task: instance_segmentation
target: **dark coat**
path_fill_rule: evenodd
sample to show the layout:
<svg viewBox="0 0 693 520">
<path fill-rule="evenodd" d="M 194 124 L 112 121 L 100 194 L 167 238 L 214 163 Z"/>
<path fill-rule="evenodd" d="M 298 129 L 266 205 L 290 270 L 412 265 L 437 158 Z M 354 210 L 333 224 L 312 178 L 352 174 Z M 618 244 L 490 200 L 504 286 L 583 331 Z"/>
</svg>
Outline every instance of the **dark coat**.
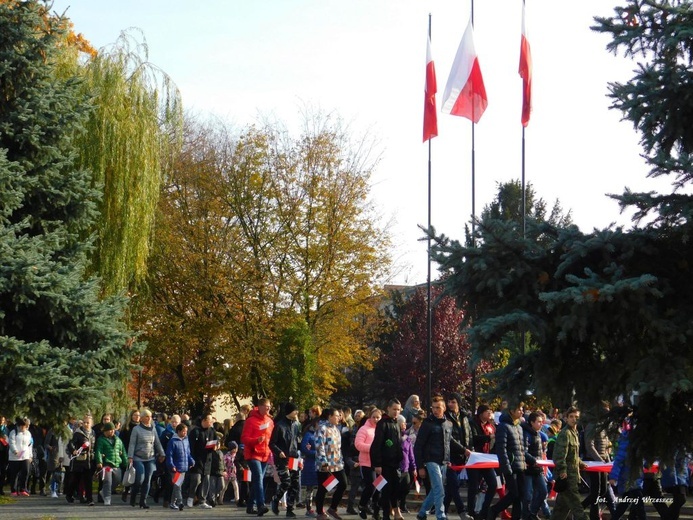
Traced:
<svg viewBox="0 0 693 520">
<path fill-rule="evenodd" d="M 212 450 L 206 448 L 207 442 L 217 440 L 216 432 L 213 427 L 205 429 L 200 426 L 192 429 L 188 436 L 190 450 L 192 457 L 195 461 L 195 465 L 190 471 L 196 473 L 207 475 L 211 475 L 211 457 L 209 456 Z"/>
<path fill-rule="evenodd" d="M 93 430 L 85 431 L 79 427 L 74 433 L 67 446 L 67 450 L 68 456 L 73 457 L 70 464 L 71 471 L 78 472 L 89 470 L 93 470 L 95 467 L 94 461 L 95 437 Z M 73 456 L 73 452 L 79 449 L 87 443 L 89 445 L 83 448 L 79 456 Z"/>
<path fill-rule="evenodd" d="M 450 461 L 451 448 L 455 451 L 461 450 L 462 448 L 457 441 L 453 441 L 452 436 L 452 423 L 444 417 L 439 419 L 432 415 L 424 420 L 418 432 L 414 448 L 416 464 L 417 468 L 424 468 L 427 462 L 435 462 L 439 464 L 443 464 Z"/>
<path fill-rule="evenodd" d="M 471 422 L 473 437 L 472 436 L 473 451 L 481 453 L 495 453 L 495 437 L 496 427 L 492 419 L 487 425 L 482 425 L 478 417 L 475 417 Z"/>
<path fill-rule="evenodd" d="M 303 469 L 301 475 L 301 483 L 305 486 L 318 486 L 316 464 L 315 431 L 311 426 L 304 432 L 301 444 L 301 453 L 304 459 Z"/>
<path fill-rule="evenodd" d="M 371 464 L 373 468 L 380 467 L 399 468 L 401 462 L 403 457 L 401 441 L 401 430 L 396 420 L 385 414 L 376 425 L 373 443 L 371 444 L 370 451 Z"/>
<path fill-rule="evenodd" d="M 529 475 L 537 475 L 543 473 L 543 468 L 537 465 L 537 460 L 540 460 L 542 455 L 542 443 L 540 433 L 532 428 L 531 424 L 525 422 L 521 424 L 523 432 L 523 446 L 525 458 L 527 466 L 525 473 Z"/>
<path fill-rule="evenodd" d="M 514 423 L 507 409 L 501 414 L 498 425 L 496 429 L 496 441 L 495 445 L 496 451 L 499 461 L 499 471 L 505 474 L 515 474 L 524 472 L 526 468 L 522 438 L 523 438 L 522 429 L 519 422 Z"/>
<path fill-rule="evenodd" d="M 276 420 L 270 441 L 270 448 L 273 454 L 276 468 L 284 468 L 287 466 L 289 457 L 297 458 L 299 454 L 299 433 L 300 424 L 296 421 L 292 421 L 284 416 Z M 284 453 L 285 459 L 279 456 L 280 453 Z"/>
</svg>

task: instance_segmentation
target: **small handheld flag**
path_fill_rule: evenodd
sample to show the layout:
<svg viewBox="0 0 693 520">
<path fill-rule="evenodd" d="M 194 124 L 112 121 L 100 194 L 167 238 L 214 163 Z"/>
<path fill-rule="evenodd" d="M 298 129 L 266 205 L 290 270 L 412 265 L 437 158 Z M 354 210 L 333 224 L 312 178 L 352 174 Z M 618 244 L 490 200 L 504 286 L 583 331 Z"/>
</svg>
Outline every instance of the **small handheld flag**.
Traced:
<svg viewBox="0 0 693 520">
<path fill-rule="evenodd" d="M 335 488 L 337 486 L 339 482 L 337 478 L 333 475 L 330 475 L 322 484 L 328 492 Z"/>
<path fill-rule="evenodd" d="M 102 480 L 106 478 L 107 474 L 111 473 L 112 469 L 110 466 L 104 466 L 102 472 L 101 471 L 102 475 L 101 476 Z"/>
<path fill-rule="evenodd" d="M 384 475 L 380 475 L 373 481 L 373 485 L 377 491 L 382 491 L 382 490 L 387 484 L 387 480 L 382 476 Z"/>
<path fill-rule="evenodd" d="M 252 480 L 252 474 L 250 470 L 248 469 L 244 469 L 242 472 L 242 481 L 245 482 L 251 482 Z"/>
<path fill-rule="evenodd" d="M 205 444 L 205 449 L 208 450 L 212 450 L 217 447 L 217 440 L 212 440 L 214 441 L 207 441 L 207 444 Z"/>
<path fill-rule="evenodd" d="M 182 486 L 184 479 L 184 474 L 179 472 L 175 472 L 172 478 L 172 483 L 176 486 Z"/>
<path fill-rule="evenodd" d="M 414 482 L 415 491 L 416 495 L 420 495 L 421 493 L 421 487 L 420 483 L 418 479 L 415 479 Z"/>
<path fill-rule="evenodd" d="M 298 458 L 290 457 L 288 460 L 288 469 L 294 471 L 298 471 L 299 469 L 300 463 L 300 459 Z"/>
</svg>

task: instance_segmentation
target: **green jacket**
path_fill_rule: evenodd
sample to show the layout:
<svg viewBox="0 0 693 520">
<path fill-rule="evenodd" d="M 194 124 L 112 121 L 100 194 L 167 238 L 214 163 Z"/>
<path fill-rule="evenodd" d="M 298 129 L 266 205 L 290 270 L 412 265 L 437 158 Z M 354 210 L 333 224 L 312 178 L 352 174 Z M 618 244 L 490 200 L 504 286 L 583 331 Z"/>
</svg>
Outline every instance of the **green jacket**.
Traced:
<svg viewBox="0 0 693 520">
<path fill-rule="evenodd" d="M 96 445 L 95 458 L 96 464 L 101 464 L 115 468 L 120 468 L 125 469 L 127 466 L 127 455 L 123 443 L 119 437 L 115 436 L 110 439 L 103 435 L 98 438 Z"/>
<path fill-rule="evenodd" d="M 579 456 L 579 440 L 577 430 L 568 427 L 562 430 L 558 435 L 553 452 L 553 461 L 555 465 L 554 475 L 557 476 L 566 473 L 569 478 L 577 478 L 581 462 Z"/>
</svg>

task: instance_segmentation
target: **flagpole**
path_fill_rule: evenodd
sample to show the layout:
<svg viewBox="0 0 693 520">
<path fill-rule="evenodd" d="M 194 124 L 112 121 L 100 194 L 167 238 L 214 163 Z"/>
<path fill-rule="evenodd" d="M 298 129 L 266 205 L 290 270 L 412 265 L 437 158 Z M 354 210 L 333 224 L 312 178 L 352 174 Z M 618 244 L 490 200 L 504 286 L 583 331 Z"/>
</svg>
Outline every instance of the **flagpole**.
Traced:
<svg viewBox="0 0 693 520">
<path fill-rule="evenodd" d="M 521 154 L 521 168 L 522 198 L 521 202 L 522 220 L 522 236 L 524 240 L 526 237 L 526 188 L 525 165 L 525 125 L 523 122 L 522 127 Z M 523 324 L 521 334 L 521 352 L 523 356 L 525 354 L 526 334 L 526 328 Z M 525 0 L 522 0 L 523 6 L 523 37 L 524 35 L 524 16 Z M 524 91 L 523 93 L 523 104 L 524 102 Z"/>
<path fill-rule="evenodd" d="M 475 205 L 475 128 L 474 117 L 472 117 L 471 125 L 472 129 L 472 150 L 471 154 L 472 168 L 472 247 L 475 247 L 475 220 L 476 216 Z M 475 411 L 476 407 L 477 393 L 476 370 L 474 367 L 471 371 L 470 383 L 471 385 L 471 401 L 472 411 Z M 471 0 L 471 18 L 472 28 L 474 25 L 474 0 Z"/>
<path fill-rule="evenodd" d="M 428 239 L 427 256 L 427 345 L 428 365 L 427 382 L 428 402 L 429 407 L 432 403 L 432 322 L 431 299 L 431 238 L 429 233 Z M 431 173 L 432 169 L 431 156 L 431 140 L 429 137 L 428 142 L 428 229 L 430 231 L 432 222 L 432 177 Z M 429 23 L 428 32 L 429 40 L 431 37 L 431 22 L 432 16 L 429 12 Z"/>
</svg>

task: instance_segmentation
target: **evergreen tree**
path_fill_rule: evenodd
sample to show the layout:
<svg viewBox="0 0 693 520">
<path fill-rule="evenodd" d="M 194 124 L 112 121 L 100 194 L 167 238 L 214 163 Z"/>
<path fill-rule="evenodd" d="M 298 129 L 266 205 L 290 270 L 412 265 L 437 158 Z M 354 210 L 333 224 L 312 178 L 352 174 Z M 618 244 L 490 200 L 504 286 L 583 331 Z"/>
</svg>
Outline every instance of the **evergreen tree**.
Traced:
<svg viewBox="0 0 693 520">
<path fill-rule="evenodd" d="M 482 357 L 495 354 L 504 335 L 525 328 L 533 339 L 529 349 L 513 358 L 499 385 L 507 393 L 523 394 L 529 388 L 561 400 L 556 403 L 563 406 L 574 400 L 586 410 L 601 400 L 623 396 L 635 407 L 630 445 L 631 467 L 637 472 L 643 458 L 670 461 L 676 449 L 691 449 L 693 426 L 693 298 L 691 222 L 693 196 L 682 194 L 633 194 L 627 190 L 619 199 L 622 205 L 635 205 L 641 212 L 635 217 L 654 216 L 649 223 L 629 230 L 613 227 L 584 234 L 574 226 L 563 227 L 531 221 L 524 239 L 510 223 L 489 219 L 478 226 L 477 248 L 466 247 L 443 236 L 437 237 L 434 256 L 448 276 L 446 289 L 464 309 L 471 347 Z M 689 185 L 693 171 L 690 155 L 693 145 L 689 114 L 693 113 L 693 98 L 688 93 L 693 82 L 691 34 L 693 27 L 693 11 L 690 1 L 631 1 L 616 10 L 613 18 L 597 19 L 596 29 L 613 35 L 612 50 L 624 47 L 627 54 L 643 58 L 634 78 L 625 85 L 611 84 L 614 102 L 643 134 L 642 143 L 654 175 L 673 174 L 675 188 Z"/>
<path fill-rule="evenodd" d="M 122 299 L 99 300 L 98 279 L 85 277 L 86 254 L 92 244 L 80 237 L 94 225 L 99 194 L 92 188 L 90 172 L 73 168 L 75 156 L 72 138 L 87 116 L 88 104 L 78 93 L 79 85 L 74 79 L 60 79 L 55 69 L 58 51 L 57 43 L 63 36 L 67 25 L 64 20 L 47 15 L 46 5 L 36 1 L 0 3 L 0 255 L 2 262 L 0 273 L 0 408 L 7 413 L 22 412 L 44 425 L 60 425 L 68 413 L 82 413 L 102 407 L 129 372 L 132 347 L 128 332 L 120 320 L 126 302 Z"/>
</svg>

